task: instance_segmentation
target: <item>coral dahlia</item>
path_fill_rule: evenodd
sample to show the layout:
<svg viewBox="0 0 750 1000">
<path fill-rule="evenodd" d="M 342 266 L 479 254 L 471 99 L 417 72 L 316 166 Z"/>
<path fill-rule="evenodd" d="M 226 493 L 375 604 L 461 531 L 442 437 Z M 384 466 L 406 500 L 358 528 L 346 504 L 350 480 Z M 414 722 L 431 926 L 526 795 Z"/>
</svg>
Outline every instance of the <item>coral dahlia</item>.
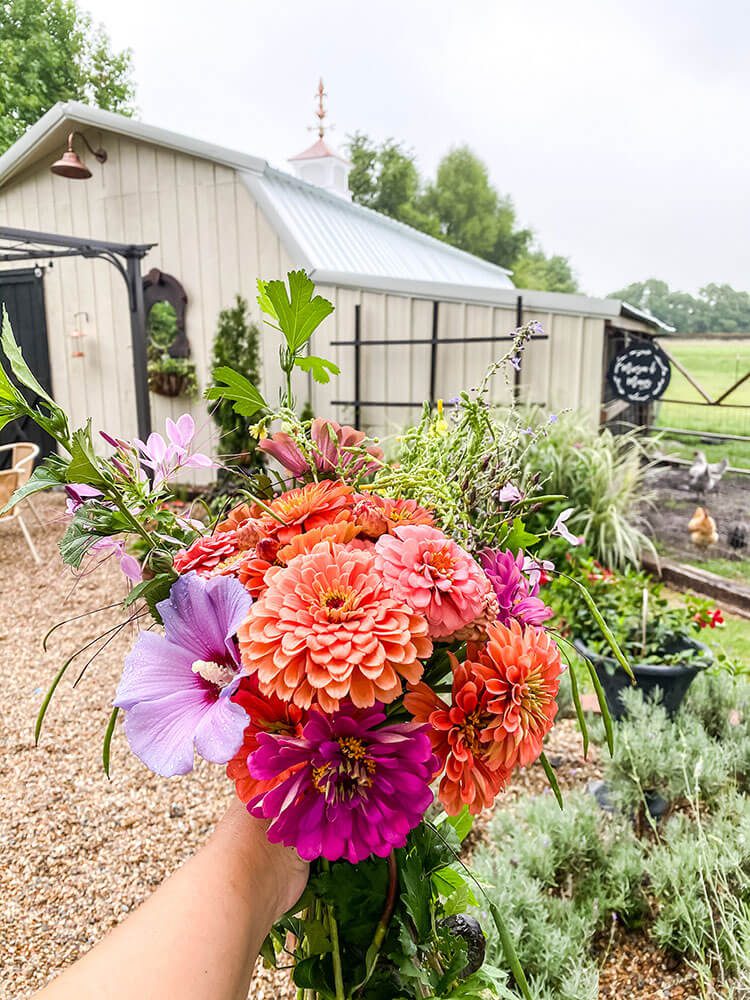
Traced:
<svg viewBox="0 0 750 1000">
<path fill-rule="evenodd" d="M 488 709 L 492 717 L 484 735 L 493 740 L 491 758 L 498 766 L 509 769 L 517 765 L 525 766 L 537 759 L 542 751 L 543 739 L 552 727 L 558 708 L 556 701 L 562 670 L 560 652 L 554 641 L 544 629 L 528 625 L 524 627 L 514 619 L 507 627 L 499 622 L 489 627 L 487 644 L 480 658 L 489 696 Z"/>
<path fill-rule="evenodd" d="M 349 697 L 358 708 L 372 706 L 376 700 L 387 703 L 401 694 L 403 678 L 416 684 L 424 670 L 420 661 L 431 654 L 432 646 L 424 616 L 390 594 L 376 568 L 373 552 L 322 542 L 307 554 L 298 555 L 287 567 L 271 567 L 265 574 L 266 589 L 237 633 L 245 671 L 258 674 L 261 691 L 274 694 L 307 709 L 315 700 L 325 712 L 337 710 L 340 700 Z"/>
<path fill-rule="evenodd" d="M 484 615 L 487 580 L 481 568 L 468 553 L 437 529 L 424 525 L 413 525 L 396 528 L 393 536 L 383 534 L 376 543 L 377 566 L 387 585 L 394 595 L 425 615 L 430 627 L 430 634 L 435 638 L 447 638 Z"/>
<path fill-rule="evenodd" d="M 488 752 L 490 748 L 482 735 L 491 720 L 488 708 L 489 696 L 485 686 L 483 669 L 478 664 L 460 663 L 452 656 L 453 678 L 450 704 L 443 700 L 425 683 L 421 682 L 404 696 L 404 704 L 416 721 L 429 723 L 433 748 L 444 771 L 439 787 L 439 798 L 447 813 L 455 816 L 466 805 L 472 814 L 477 814 L 491 805 L 498 793 L 506 784 L 510 772 L 490 760 Z"/>
<path fill-rule="evenodd" d="M 354 865 L 373 854 L 385 858 L 394 848 L 404 847 L 409 831 L 416 827 L 433 798 L 429 785 L 437 765 L 425 726 L 404 723 L 385 725 L 386 717 L 380 705 L 361 710 L 346 702 L 331 716 L 312 712 L 300 738 L 258 733 L 258 747 L 249 760 L 250 774 L 260 781 L 280 781 L 276 786 L 248 802 L 248 809 L 255 817 L 272 819 L 267 833 L 269 841 L 294 847 L 302 858 L 310 861 L 321 856 L 331 861 L 344 858 Z"/>
</svg>

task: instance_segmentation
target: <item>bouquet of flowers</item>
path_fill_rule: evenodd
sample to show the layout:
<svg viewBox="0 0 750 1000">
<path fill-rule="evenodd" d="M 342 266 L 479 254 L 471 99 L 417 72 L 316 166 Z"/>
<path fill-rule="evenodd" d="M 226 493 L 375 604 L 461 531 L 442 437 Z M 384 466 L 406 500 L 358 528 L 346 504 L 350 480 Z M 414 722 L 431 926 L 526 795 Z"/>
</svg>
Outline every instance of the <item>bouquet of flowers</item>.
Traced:
<svg viewBox="0 0 750 1000">
<path fill-rule="evenodd" d="M 196 755 L 222 765 L 251 815 L 268 821 L 268 840 L 290 846 L 314 866 L 306 894 L 269 935 L 263 954 L 273 964 L 286 952 L 300 996 L 330 998 L 484 997 L 513 980 L 526 997 L 530 994 L 501 915 L 460 859 L 460 846 L 475 816 L 491 805 L 516 770 L 540 759 L 558 795 L 554 774 L 543 754 L 543 741 L 553 724 L 563 662 L 539 588 L 552 566 L 526 552 L 542 540 L 524 528 L 523 511 L 544 504 L 539 483 L 516 484 L 526 431 L 516 417 L 498 423 L 486 401 L 488 380 L 506 364 L 516 366 L 533 327 L 516 330 L 510 351 L 479 388 L 431 411 L 398 442 L 398 461 L 387 462 L 378 443 L 329 419 L 299 420 L 291 387 L 295 368 L 326 382 L 337 367 L 306 350 L 312 333 L 333 309 L 301 271 L 282 281 L 259 282 L 259 304 L 282 337 L 280 360 L 286 386 L 275 409 L 242 374 L 221 367 L 206 397 L 230 400 L 253 427 L 273 471 L 239 481 L 209 526 L 172 502 L 177 472 L 216 464 L 191 450 L 196 428 L 187 414 L 144 442 L 102 434 L 108 455 L 95 452 L 91 425 L 70 432 L 68 419 L 27 368 L 5 318 L 1 346 L 12 376 L 0 364 L 0 423 L 29 416 L 55 438 L 61 450 L 45 459 L 12 502 L 43 489 L 64 486 L 70 522 L 60 544 L 63 560 L 77 570 L 85 560 L 114 556 L 130 583 L 124 623 L 146 622 L 125 662 L 104 739 L 103 760 L 108 773 L 111 742 L 121 711 L 128 745 L 146 766 L 164 777 L 188 773 Z M 482 918 L 503 945 L 505 970 L 485 966 Z M 70 661 L 56 675 L 37 721 L 37 739 L 47 706 Z M 574 541 L 561 516 L 549 531 Z"/>
</svg>

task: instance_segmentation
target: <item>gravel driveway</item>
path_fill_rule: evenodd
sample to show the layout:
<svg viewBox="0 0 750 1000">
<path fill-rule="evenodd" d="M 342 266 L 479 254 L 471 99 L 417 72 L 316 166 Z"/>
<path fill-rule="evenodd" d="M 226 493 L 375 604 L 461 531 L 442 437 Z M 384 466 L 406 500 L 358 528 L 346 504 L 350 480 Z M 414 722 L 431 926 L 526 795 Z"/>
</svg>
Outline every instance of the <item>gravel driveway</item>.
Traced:
<svg viewBox="0 0 750 1000">
<path fill-rule="evenodd" d="M 80 646 L 125 618 L 118 608 L 74 621 L 52 635 L 46 655 L 41 646 L 43 636 L 56 622 L 111 603 L 124 596 L 124 581 L 112 560 L 90 575 L 77 580 L 60 563 L 55 542 L 63 529 L 60 497 L 45 497 L 35 503 L 46 527 L 36 527 L 30 515 L 26 518 L 44 562 L 36 567 L 15 524 L 0 526 L 0 788 L 0 997 L 22 1000 L 47 983 L 52 976 L 91 947 L 203 843 L 232 793 L 222 769 L 201 761 L 191 776 L 169 780 L 154 777 L 130 752 L 120 731 L 114 737 L 110 782 L 101 768 L 101 743 L 124 654 L 134 639 L 130 625 L 91 664 L 76 690 L 71 687 L 86 659 L 86 653 L 72 663 L 50 708 L 38 749 L 33 742 L 34 721 L 47 687 L 59 666 Z M 256 1000 L 293 997 L 281 972 L 276 983 L 262 970 L 250 995 Z"/>
</svg>

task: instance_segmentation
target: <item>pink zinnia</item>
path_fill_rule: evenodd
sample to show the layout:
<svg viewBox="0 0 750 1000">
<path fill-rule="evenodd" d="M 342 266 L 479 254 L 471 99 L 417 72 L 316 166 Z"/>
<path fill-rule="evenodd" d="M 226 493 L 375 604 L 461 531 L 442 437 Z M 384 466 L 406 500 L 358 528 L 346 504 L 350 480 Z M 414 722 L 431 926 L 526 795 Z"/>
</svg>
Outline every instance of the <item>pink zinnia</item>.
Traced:
<svg viewBox="0 0 750 1000">
<path fill-rule="evenodd" d="M 539 589 L 539 576 L 533 584 L 523 573 L 525 563 L 523 550 L 514 556 L 510 550 L 499 550 L 485 549 L 480 555 L 481 564 L 494 589 L 498 602 L 497 620 L 507 626 L 515 619 L 522 625 L 540 626 L 555 613 L 537 596 Z"/>
<path fill-rule="evenodd" d="M 447 638 L 484 615 L 487 580 L 481 568 L 467 552 L 437 529 L 426 525 L 414 525 L 396 528 L 393 535 L 382 535 L 376 543 L 376 564 L 388 588 L 397 599 L 402 600 L 425 616 L 433 638 Z"/>
<path fill-rule="evenodd" d="M 210 576 L 223 563 L 237 554 L 239 549 L 236 533 L 231 531 L 200 537 L 187 548 L 176 553 L 173 559 L 174 570 L 181 575 L 193 571 L 203 576 Z"/>
<path fill-rule="evenodd" d="M 432 752 L 428 726 L 411 723 L 382 724 L 387 720 L 380 704 L 368 709 L 357 709 L 347 702 L 331 716 L 312 712 L 300 737 L 258 733 L 258 749 L 250 756 L 248 764 L 251 776 L 260 781 L 271 781 L 294 768 L 277 786 L 251 799 L 247 809 L 258 818 L 272 819 L 267 834 L 269 841 L 294 847 L 302 859 L 310 861 L 321 856 L 331 861 L 344 858 L 354 865 L 373 854 L 382 857 L 405 845 L 408 833 L 418 825 L 433 798 L 429 785 L 439 763 Z"/>
</svg>

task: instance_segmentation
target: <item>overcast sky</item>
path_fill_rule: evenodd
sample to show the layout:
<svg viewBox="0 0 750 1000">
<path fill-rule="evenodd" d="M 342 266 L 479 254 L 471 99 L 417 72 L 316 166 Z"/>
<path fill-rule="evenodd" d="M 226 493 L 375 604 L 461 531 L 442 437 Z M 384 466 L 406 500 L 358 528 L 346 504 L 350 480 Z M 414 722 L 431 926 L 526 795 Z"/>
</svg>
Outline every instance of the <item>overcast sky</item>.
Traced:
<svg viewBox="0 0 750 1000">
<path fill-rule="evenodd" d="M 711 280 L 750 290 L 750 8 L 744 0 L 460 0 L 379 0 L 375 5 L 348 0 L 265 0 L 80 0 L 107 28 L 116 46 L 133 48 L 139 115 L 146 121 L 251 153 L 279 165 L 310 143 L 315 89 L 322 74 L 328 92 L 334 144 L 358 128 L 379 140 L 393 136 L 416 151 L 421 171 L 429 175 L 450 146 L 466 142 L 487 162 L 495 187 L 513 197 L 521 223 L 533 227 L 544 250 L 569 256 L 585 291 L 600 295 L 652 275 L 691 292 Z"/>
</svg>

